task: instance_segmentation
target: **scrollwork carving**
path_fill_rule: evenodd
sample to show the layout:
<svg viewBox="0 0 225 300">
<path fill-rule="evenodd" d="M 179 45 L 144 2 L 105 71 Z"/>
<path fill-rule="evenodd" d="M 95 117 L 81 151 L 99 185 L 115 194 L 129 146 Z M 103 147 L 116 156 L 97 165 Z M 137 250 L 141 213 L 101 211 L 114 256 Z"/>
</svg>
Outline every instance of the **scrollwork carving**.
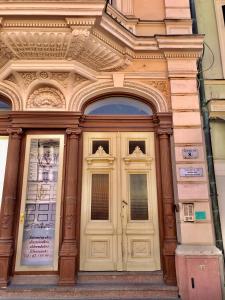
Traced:
<svg viewBox="0 0 225 300">
<path fill-rule="evenodd" d="M 147 84 L 158 90 L 167 98 L 169 97 L 169 84 L 167 80 L 143 80 L 142 82 Z"/>
</svg>

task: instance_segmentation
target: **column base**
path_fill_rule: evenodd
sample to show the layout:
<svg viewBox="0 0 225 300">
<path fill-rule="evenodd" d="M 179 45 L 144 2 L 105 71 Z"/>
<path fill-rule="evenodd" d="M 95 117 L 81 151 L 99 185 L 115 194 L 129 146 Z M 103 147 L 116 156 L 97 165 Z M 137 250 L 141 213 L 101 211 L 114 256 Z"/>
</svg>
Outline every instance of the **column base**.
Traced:
<svg viewBox="0 0 225 300">
<path fill-rule="evenodd" d="M 176 273 L 175 262 L 175 251 L 177 246 L 177 242 L 173 240 L 166 240 L 164 243 L 163 253 L 164 261 L 164 280 L 167 285 L 177 285 Z"/>
<path fill-rule="evenodd" d="M 0 240 L 0 287 L 2 288 L 6 288 L 9 282 L 9 277 L 11 262 L 12 257 L 13 253 L 13 242 L 9 240 Z"/>
<path fill-rule="evenodd" d="M 219 249 L 214 246 L 210 246 L 184 245 L 179 245 L 176 250 L 176 268 L 179 292 L 182 299 L 186 300 L 213 299 L 222 300 L 223 290 L 224 277 L 223 272 L 223 258 L 222 253 Z"/>
<path fill-rule="evenodd" d="M 74 285 L 76 284 L 77 276 L 77 265 L 76 267 L 77 261 L 77 248 L 76 241 L 68 241 L 63 243 L 60 253 L 60 268 L 58 285 L 69 286 Z"/>
</svg>

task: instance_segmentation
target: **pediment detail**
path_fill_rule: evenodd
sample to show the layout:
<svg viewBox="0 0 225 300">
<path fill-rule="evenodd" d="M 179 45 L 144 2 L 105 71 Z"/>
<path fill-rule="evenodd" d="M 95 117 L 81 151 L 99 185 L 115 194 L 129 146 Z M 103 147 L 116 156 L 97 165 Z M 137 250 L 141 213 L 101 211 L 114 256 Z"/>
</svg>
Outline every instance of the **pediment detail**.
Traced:
<svg viewBox="0 0 225 300">
<path fill-rule="evenodd" d="M 88 165 L 92 165 L 94 163 L 106 163 L 110 165 L 114 163 L 115 157 L 114 157 L 109 154 L 107 154 L 102 146 L 99 146 L 97 150 L 94 154 L 90 155 L 86 158 Z"/>
<path fill-rule="evenodd" d="M 135 162 L 136 164 L 136 162 L 140 162 L 148 164 L 150 164 L 152 161 L 153 160 L 152 157 L 148 156 L 149 155 L 144 154 L 140 148 L 140 147 L 137 146 L 131 154 L 125 157 L 124 158 L 125 163 L 128 164 Z"/>
</svg>

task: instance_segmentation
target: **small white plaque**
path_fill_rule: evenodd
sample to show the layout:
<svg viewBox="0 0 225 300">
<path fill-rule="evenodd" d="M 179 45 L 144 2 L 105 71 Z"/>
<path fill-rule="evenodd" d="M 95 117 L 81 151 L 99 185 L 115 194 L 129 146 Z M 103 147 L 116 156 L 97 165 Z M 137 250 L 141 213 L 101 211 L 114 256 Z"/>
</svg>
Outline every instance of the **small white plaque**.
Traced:
<svg viewBox="0 0 225 300">
<path fill-rule="evenodd" d="M 203 177 L 203 168 L 195 168 L 190 167 L 186 168 L 179 168 L 180 177 Z"/>
<path fill-rule="evenodd" d="M 185 148 L 182 150 L 183 158 L 186 159 L 197 159 L 199 156 L 199 152 L 197 148 Z"/>
</svg>

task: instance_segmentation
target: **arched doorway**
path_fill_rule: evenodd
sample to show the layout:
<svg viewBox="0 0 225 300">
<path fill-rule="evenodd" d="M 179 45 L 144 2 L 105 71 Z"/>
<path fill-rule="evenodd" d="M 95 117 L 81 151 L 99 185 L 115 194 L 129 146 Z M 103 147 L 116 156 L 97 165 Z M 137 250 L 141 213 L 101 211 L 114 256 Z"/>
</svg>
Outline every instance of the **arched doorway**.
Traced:
<svg viewBox="0 0 225 300">
<path fill-rule="evenodd" d="M 171 131 L 171 114 L 157 114 L 154 107 L 149 106 L 146 101 L 128 96 L 106 96 L 96 101 L 90 101 L 88 105 L 84 107 L 84 115 L 80 125 L 83 131 L 82 191 L 81 200 L 80 255 L 80 269 L 90 271 L 123 271 L 151 271 L 163 268 L 165 280 L 167 276 L 169 281 L 174 281 L 175 275 L 174 250 L 176 242 L 172 245 L 174 241 L 174 234 L 176 239 L 172 184 L 168 188 L 168 183 L 171 179 L 170 143 L 169 138 Z M 165 156 L 170 157 L 164 166 L 170 179 L 166 178 L 162 183 L 161 162 Z M 170 245 L 165 243 L 167 233 L 166 226 L 170 228 Z M 168 225 L 166 214 L 170 216 L 170 220 L 174 224 Z M 164 206 L 163 200 L 167 201 Z"/>
</svg>

